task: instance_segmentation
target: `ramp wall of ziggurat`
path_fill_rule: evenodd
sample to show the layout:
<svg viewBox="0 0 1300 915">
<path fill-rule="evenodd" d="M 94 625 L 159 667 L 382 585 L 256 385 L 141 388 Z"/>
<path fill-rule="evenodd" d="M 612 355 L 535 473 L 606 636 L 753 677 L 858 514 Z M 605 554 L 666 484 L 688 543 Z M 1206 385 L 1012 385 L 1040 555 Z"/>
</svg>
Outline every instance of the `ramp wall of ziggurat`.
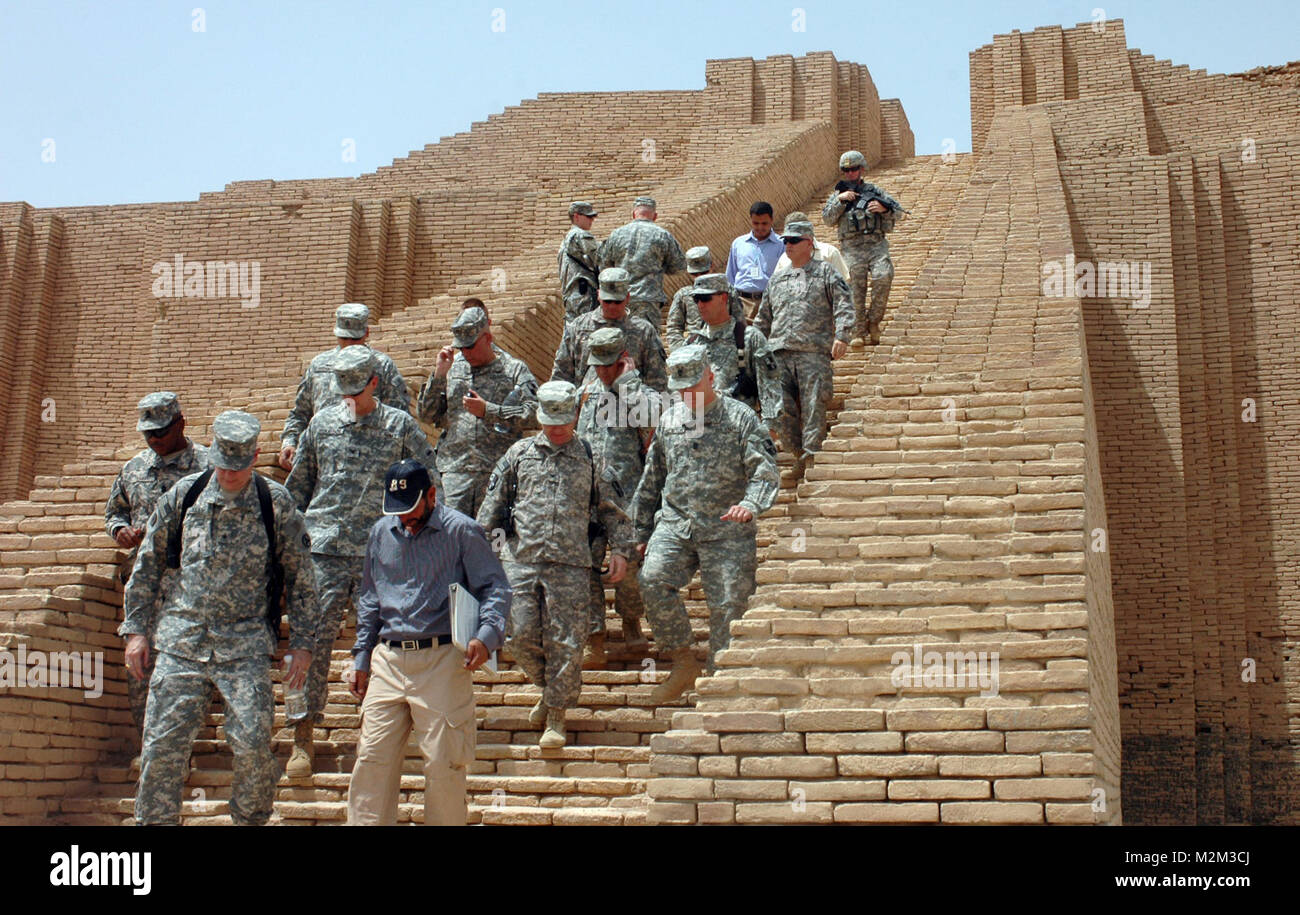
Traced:
<svg viewBox="0 0 1300 915">
<path fill-rule="evenodd" d="M 861 149 L 876 180 L 912 211 L 890 237 L 897 274 L 880 344 L 838 360 L 830 431 L 821 457 L 760 521 L 759 588 L 712 675 L 686 700 L 655 708 L 648 693 L 665 674 L 618 650 L 620 623 L 611 613 L 610 668 L 586 673 L 569 747 L 543 752 L 525 715 L 536 694 L 513 664 L 478 680 L 479 747 L 470 772 L 471 820 L 486 823 L 1294 823 L 1300 596 L 1300 366 L 1294 332 L 1299 310 L 1300 96 L 1292 67 L 1213 76 L 1129 49 L 1121 21 L 1003 34 L 970 54 L 973 154 L 918 157 L 902 103 L 881 98 L 866 67 L 825 53 L 707 61 L 702 90 L 542 94 L 359 178 L 239 182 L 183 203 L 37 209 L 20 202 L 0 204 L 0 441 L 0 647 L 7 652 L 103 652 L 102 696 L 59 685 L 0 689 L 0 822 L 113 823 L 130 820 L 134 745 L 122 665 L 120 552 L 103 531 L 103 505 L 119 465 L 143 446 L 133 426 L 135 401 L 158 388 L 180 392 L 191 435 L 204 443 L 218 411 L 244 408 L 263 420 L 262 471 L 282 479 L 272 457 L 305 362 L 328 345 L 331 310 L 349 300 L 371 307 L 373 345 L 391 354 L 414 390 L 425 380 L 463 297 L 488 300 L 498 342 L 546 379 L 563 324 L 554 260 L 570 199 L 594 201 L 603 238 L 647 192 L 683 246 L 708 244 L 718 262 L 759 198 L 785 213 L 821 208 L 843 149 Z M 357 709 L 341 681 L 352 629 L 337 641 L 330 694 L 311 783 L 281 783 L 274 822 L 341 823 L 357 734 Z M 186 822 L 226 821 L 231 762 L 216 705 L 200 733 L 184 806 Z M 897 674 L 931 652 L 997 660 L 997 686 Z M 235 261 L 227 286 L 156 296 L 157 266 Z M 419 756 L 411 750 L 401 791 L 402 821 L 422 818 Z M 697 580 L 687 596 L 702 651 L 708 620 Z M 595 144 L 570 142 L 595 117 L 612 127 Z M 287 758 L 290 739 L 277 706 L 276 754 Z M 516 171 L 507 181 L 495 166 L 505 152 Z"/>
</svg>

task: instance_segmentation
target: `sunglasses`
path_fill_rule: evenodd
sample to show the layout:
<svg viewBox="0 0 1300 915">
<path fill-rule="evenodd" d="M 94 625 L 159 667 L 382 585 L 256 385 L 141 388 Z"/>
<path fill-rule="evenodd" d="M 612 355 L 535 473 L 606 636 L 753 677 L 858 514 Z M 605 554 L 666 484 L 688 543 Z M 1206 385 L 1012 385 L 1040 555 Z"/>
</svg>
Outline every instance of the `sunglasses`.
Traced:
<svg viewBox="0 0 1300 915">
<path fill-rule="evenodd" d="M 785 245 L 794 245 L 804 241 L 811 240 L 800 236 L 801 237 L 783 237 L 782 240 Z"/>
<path fill-rule="evenodd" d="M 148 430 L 143 433 L 147 439 L 152 438 L 161 438 L 166 437 L 179 422 L 179 417 L 171 422 L 166 426 L 159 429 Z"/>
<path fill-rule="evenodd" d="M 841 172 L 846 173 L 856 171 L 861 171 L 862 167 L 860 166 L 853 166 L 855 167 L 840 168 Z"/>
</svg>

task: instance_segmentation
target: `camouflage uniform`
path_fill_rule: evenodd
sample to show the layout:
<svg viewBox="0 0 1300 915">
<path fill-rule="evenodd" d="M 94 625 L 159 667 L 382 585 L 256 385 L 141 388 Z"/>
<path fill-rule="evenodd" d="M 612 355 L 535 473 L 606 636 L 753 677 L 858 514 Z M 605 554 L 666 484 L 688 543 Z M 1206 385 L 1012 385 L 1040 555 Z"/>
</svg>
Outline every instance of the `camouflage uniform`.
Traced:
<svg viewBox="0 0 1300 915">
<path fill-rule="evenodd" d="M 625 511 L 629 508 L 631 496 L 639 482 L 644 464 L 644 443 L 652 436 L 661 406 L 658 393 L 642 385 L 638 372 L 633 369 L 621 374 L 610 387 L 593 375 L 579 392 L 579 416 L 576 432 L 592 446 L 594 454 L 603 462 L 603 476 L 614 485 L 619 506 Z M 645 612 L 636 575 L 639 566 L 634 552 L 629 551 L 627 575 L 615 585 L 615 610 L 624 621 L 641 619 Z M 609 537 L 602 535 L 591 543 L 591 634 L 605 631 L 605 588 L 598 571 L 604 559 Z"/>
<path fill-rule="evenodd" d="M 629 314 L 617 321 L 607 320 L 598 308 L 567 324 L 555 358 L 550 379 L 567 381 L 576 385 L 583 383 L 588 373 L 587 362 L 590 353 L 587 338 L 600 327 L 617 327 L 624 331 L 627 341 L 627 349 L 646 385 L 658 391 L 666 391 L 665 354 L 656 330 L 646 322 Z"/>
<path fill-rule="evenodd" d="M 105 509 L 105 525 L 108 535 L 113 538 L 124 527 L 145 531 L 148 519 L 159 499 L 184 476 L 206 469 L 208 461 L 207 448 L 186 439 L 186 447 L 164 458 L 148 447 L 128 460 L 114 481 Z M 171 392 L 155 392 L 142 399 L 137 406 L 141 413 L 137 426 L 140 432 L 164 429 L 181 414 L 178 398 Z M 152 648 L 152 633 L 149 633 L 151 645 L 149 660 L 144 669 L 145 679 L 139 680 L 132 676 L 127 677 L 128 701 L 134 725 L 139 732 L 143 729 L 148 692 L 148 684 L 155 658 Z M 126 554 L 119 567 L 119 580 L 126 584 L 139 547 L 132 547 Z M 164 592 L 172 577 L 167 569 L 163 578 Z"/>
<path fill-rule="evenodd" d="M 897 219 L 898 203 L 872 183 L 863 182 L 863 191 L 877 190 L 895 209 L 881 214 L 868 214 L 861 230 L 856 229 L 849 217 L 850 205 L 839 199 L 839 191 L 833 191 L 822 209 L 823 222 L 829 226 L 836 226 L 844 259 L 850 271 L 849 281 L 856 314 L 854 336 L 866 337 L 868 323 L 877 323 L 882 320 L 894 274 L 886 233 L 893 230 Z M 868 280 L 870 280 L 870 307 L 867 307 Z"/>
<path fill-rule="evenodd" d="M 313 358 L 298 387 L 294 405 L 281 435 L 281 446 L 297 447 L 302 434 L 315 414 L 339 402 L 343 398 L 337 386 L 332 366 L 337 355 L 350 347 L 336 347 Z M 410 406 L 409 390 L 395 363 L 389 356 L 364 344 L 359 344 L 367 349 L 375 360 L 375 371 L 380 380 L 375 396 L 379 401 L 402 412 L 409 412 Z"/>
<path fill-rule="evenodd" d="M 692 296 L 692 285 L 688 284 L 675 293 L 669 308 L 665 331 L 665 341 L 669 350 L 673 350 L 685 344 L 685 335 L 701 327 L 702 323 L 698 309 Z M 728 296 L 729 314 L 737 320 L 744 320 L 743 302 L 731 291 Z"/>
<path fill-rule="evenodd" d="M 542 688 L 545 705 L 555 710 L 576 707 L 581 687 L 582 651 L 589 627 L 590 577 L 589 510 L 593 480 L 598 488 L 598 518 L 606 527 L 615 552 L 630 554 L 630 524 L 607 503 L 618 504 L 613 486 L 597 473 L 577 435 L 557 448 L 542 432 L 512 445 L 494 469 L 477 521 L 488 532 L 504 528 L 511 491 L 514 529 L 505 539 L 502 560 L 513 591 L 506 646 L 533 683 Z"/>
<path fill-rule="evenodd" d="M 489 476 L 497 461 L 524 430 L 533 426 L 537 384 L 526 364 L 494 346 L 495 359 L 486 365 L 472 367 L 459 351 L 447 373 L 442 379 L 431 373 L 420 392 L 418 406 L 420 419 L 441 428 L 435 451 L 438 473 L 442 477 L 441 496 L 446 505 L 473 517 L 481 504 Z M 471 389 L 487 402 L 484 418 L 477 418 L 464 407 L 463 398 Z M 518 404 L 503 404 L 513 391 Z M 482 311 L 474 307 L 461 314 Z"/>
<path fill-rule="evenodd" d="M 293 468 L 284 484 L 305 516 L 312 543 L 312 557 L 323 620 L 315 644 L 306 689 L 309 721 L 318 718 L 325 706 L 331 651 L 345 614 L 359 587 L 370 526 L 382 516 L 383 480 L 389 466 L 410 457 L 432 469 L 434 455 L 422 430 L 410 414 L 377 401 L 372 412 L 357 418 L 347 403 L 340 402 L 314 415 L 302 438 Z M 356 391 L 355 377 L 370 378 L 371 363 L 348 356 L 336 365 L 340 389 L 350 394 Z"/>
<path fill-rule="evenodd" d="M 704 412 L 702 429 L 692 408 L 680 402 L 665 412 L 646 458 L 646 468 L 633 499 L 636 540 L 648 544 L 640 575 L 642 592 L 658 648 L 670 651 L 690 646 L 692 639 L 690 620 L 680 593 L 698 567 L 710 612 L 710 669 L 716 654 L 730 643 L 730 622 L 741 617 L 755 588 L 757 517 L 774 503 L 780 484 L 773 442 L 751 409 L 730 397 L 717 397 Z M 739 505 L 754 514 L 754 520 L 744 523 L 719 520 L 732 505 Z M 699 347 L 683 347 L 678 353 L 696 352 L 701 364 L 704 357 Z"/>
<path fill-rule="evenodd" d="M 279 771 L 271 750 L 273 699 L 269 662 L 277 644 L 267 623 L 267 571 L 269 547 L 254 480 L 236 494 L 222 490 L 214 473 L 186 515 L 181 542 L 180 567 L 165 594 L 162 589 L 169 533 L 178 525 L 181 502 L 200 474 L 187 475 L 166 493 L 151 517 L 125 594 L 125 620 L 118 633 L 125 636 L 154 632 L 158 656 L 150 684 L 136 812 L 140 824 L 175 824 L 179 822 L 184 766 L 203 720 L 211 688 L 220 691 L 226 708 L 223 729 L 235 755 L 230 812 L 236 825 L 261 825 L 269 818 Z M 304 520 L 284 487 L 267 479 L 273 506 L 277 549 L 284 574 L 284 591 L 291 627 L 290 648 L 311 651 L 320 616 L 309 559 L 310 542 Z M 212 464 L 230 469 L 251 466 L 259 425 L 252 415 L 232 411 L 219 416 L 213 426 Z"/>
<path fill-rule="evenodd" d="M 852 300 L 845 280 L 824 260 L 811 260 L 802 268 L 786 268 L 774 274 L 761 302 L 755 325 L 767 338 L 780 366 L 784 402 L 779 425 L 784 446 L 799 456 L 818 452 L 826 433 L 825 411 L 834 391 L 830 351 L 833 340 L 849 342 L 854 320 Z"/>
<path fill-rule="evenodd" d="M 770 352 L 766 338 L 759 330 L 751 325 L 744 328 L 744 364 L 750 367 L 758 388 L 758 396 L 736 397 L 740 401 L 761 414 L 761 423 L 769 430 L 781 412 L 782 406 L 781 376 L 776 357 Z M 685 345 L 701 345 L 705 347 L 715 378 L 715 388 L 719 393 L 730 394 L 740 374 L 742 354 L 735 345 L 735 317 L 730 315 L 727 321 L 715 328 L 704 324 L 686 335 Z"/>
<path fill-rule="evenodd" d="M 599 270 L 599 245 L 591 232 L 573 224 L 563 241 L 558 251 L 558 269 L 567 322 L 593 309 L 595 302 L 594 294 Z"/>
<path fill-rule="evenodd" d="M 663 288 L 664 275 L 682 272 L 686 267 L 685 256 L 679 244 L 672 234 L 649 219 L 637 218 L 613 231 L 599 248 L 600 263 L 603 268 L 621 267 L 629 272 L 631 279 L 629 314 L 646 319 L 657 332 L 663 317 L 662 310 L 668 298 Z M 638 197 L 635 206 L 656 206 L 651 198 Z"/>
</svg>

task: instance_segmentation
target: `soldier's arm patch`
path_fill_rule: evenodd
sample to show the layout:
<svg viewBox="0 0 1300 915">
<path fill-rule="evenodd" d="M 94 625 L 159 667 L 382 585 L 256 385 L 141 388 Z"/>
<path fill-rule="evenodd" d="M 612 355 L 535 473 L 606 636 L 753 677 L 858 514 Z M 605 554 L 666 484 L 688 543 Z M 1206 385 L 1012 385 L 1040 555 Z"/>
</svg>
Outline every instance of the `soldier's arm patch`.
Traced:
<svg viewBox="0 0 1300 915">
<path fill-rule="evenodd" d="M 495 469 L 490 476 L 487 491 L 490 492 L 495 492 L 501 481 L 501 472 Z"/>
<path fill-rule="evenodd" d="M 777 456 L 777 449 L 772 439 L 769 435 L 762 438 L 762 445 L 767 453 L 774 458 Z"/>
<path fill-rule="evenodd" d="M 310 549 L 310 545 L 311 543 L 309 534 L 304 530 L 302 537 L 302 546 L 306 549 Z"/>
</svg>

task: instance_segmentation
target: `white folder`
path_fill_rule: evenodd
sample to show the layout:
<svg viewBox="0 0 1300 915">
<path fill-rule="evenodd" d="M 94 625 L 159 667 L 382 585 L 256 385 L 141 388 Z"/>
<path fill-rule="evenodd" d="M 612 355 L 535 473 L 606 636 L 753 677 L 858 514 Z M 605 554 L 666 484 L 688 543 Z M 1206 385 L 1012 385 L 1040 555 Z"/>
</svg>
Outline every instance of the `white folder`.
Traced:
<svg viewBox="0 0 1300 915">
<path fill-rule="evenodd" d="M 467 650 L 469 644 L 475 637 L 480 627 L 479 602 L 469 591 L 458 583 L 452 583 L 449 587 L 449 604 L 451 619 L 451 636 L 453 645 L 462 652 Z M 498 659 L 496 651 L 491 651 L 482 669 L 486 669 L 495 674 L 498 670 Z"/>
</svg>

